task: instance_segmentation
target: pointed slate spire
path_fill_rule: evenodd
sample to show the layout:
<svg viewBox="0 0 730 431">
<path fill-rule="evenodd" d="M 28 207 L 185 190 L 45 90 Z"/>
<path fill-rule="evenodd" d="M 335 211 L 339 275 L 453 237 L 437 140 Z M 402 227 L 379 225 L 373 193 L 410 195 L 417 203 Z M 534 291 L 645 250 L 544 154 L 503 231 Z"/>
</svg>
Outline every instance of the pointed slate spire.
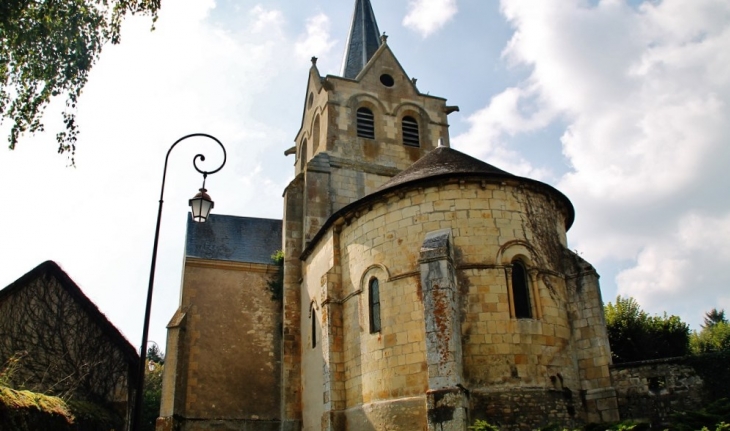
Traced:
<svg viewBox="0 0 730 431">
<path fill-rule="evenodd" d="M 354 79 L 362 70 L 381 44 L 381 38 L 374 13 L 371 4 L 369 0 L 356 0 L 350 31 L 346 45 L 345 56 L 342 68 L 342 76 L 346 78 Z"/>
</svg>

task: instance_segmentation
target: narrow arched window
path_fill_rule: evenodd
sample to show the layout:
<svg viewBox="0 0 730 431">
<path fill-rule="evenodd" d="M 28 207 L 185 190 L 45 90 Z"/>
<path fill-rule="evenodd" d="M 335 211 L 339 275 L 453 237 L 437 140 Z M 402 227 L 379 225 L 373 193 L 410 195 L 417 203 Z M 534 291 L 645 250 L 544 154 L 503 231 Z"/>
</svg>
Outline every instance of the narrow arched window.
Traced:
<svg viewBox="0 0 730 431">
<path fill-rule="evenodd" d="M 357 136 L 362 138 L 375 139 L 375 122 L 373 113 L 370 109 L 362 107 L 357 110 Z"/>
<path fill-rule="evenodd" d="M 523 263 L 517 260 L 512 262 L 512 273 L 511 277 L 512 285 L 512 295 L 514 304 L 515 316 L 517 318 L 531 318 L 532 314 L 530 300 L 527 272 Z"/>
<path fill-rule="evenodd" d="M 300 156 L 300 171 L 304 171 L 307 161 L 307 155 L 308 151 L 307 146 L 307 140 L 305 139 L 302 144 L 301 146 L 300 153 L 299 158 Z"/>
<path fill-rule="evenodd" d="M 311 342 L 312 348 L 315 348 L 317 343 L 317 333 L 316 322 L 317 318 L 316 311 L 312 309 L 311 318 Z"/>
<path fill-rule="evenodd" d="M 381 328 L 380 302 L 379 283 L 378 278 L 372 278 L 369 283 L 369 305 L 370 327 L 370 333 L 380 332 Z"/>
<path fill-rule="evenodd" d="M 418 123 L 413 117 L 409 116 L 405 116 L 402 120 L 402 126 L 403 144 L 405 145 L 418 147 L 420 145 L 419 128 Z"/>
<path fill-rule="evenodd" d="M 312 131 L 313 147 L 313 154 L 315 154 L 318 149 L 320 141 L 320 118 L 318 114 L 315 119 Z"/>
</svg>

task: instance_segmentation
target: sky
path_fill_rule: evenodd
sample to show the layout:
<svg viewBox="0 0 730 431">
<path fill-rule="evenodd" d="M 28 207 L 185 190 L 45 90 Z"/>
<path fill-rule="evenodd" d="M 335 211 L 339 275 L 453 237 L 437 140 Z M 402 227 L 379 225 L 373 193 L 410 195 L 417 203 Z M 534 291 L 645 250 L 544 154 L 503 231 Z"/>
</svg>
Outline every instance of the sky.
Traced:
<svg viewBox="0 0 730 431">
<path fill-rule="evenodd" d="M 605 303 L 619 295 L 635 297 L 646 312 L 676 314 L 698 331 L 705 311 L 718 307 L 730 311 L 730 119 L 730 4 L 727 0 L 559 0 L 371 0 L 380 29 L 389 35 L 388 43 L 410 77 L 417 78 L 420 91 L 445 98 L 462 110 L 449 116 L 452 147 L 512 173 L 544 181 L 568 195 L 576 208 L 576 222 L 568 234 L 569 246 L 598 269 Z M 55 260 L 134 345 L 139 346 L 164 158 L 173 141 L 189 133 L 209 133 L 222 141 L 229 155 L 222 171 L 208 177 L 207 188 L 215 203 L 214 213 L 281 219 L 283 189 L 293 177 L 293 156 L 285 157 L 300 125 L 311 56 L 317 56 L 320 73 L 339 76 L 354 0 L 311 0 L 305 3 L 282 0 L 179 0 L 164 2 L 154 32 L 148 17 L 131 17 L 123 23 L 122 44 L 105 47 L 79 102 L 78 121 L 81 129 L 74 168 L 65 156 L 56 154 L 55 133 L 61 129 L 62 100 L 53 101 L 45 116 L 46 132 L 24 138 L 14 151 L 0 149 L 0 181 L 5 184 L 0 215 L 0 286 L 6 286 L 45 260 Z M 170 155 L 149 339 L 165 348 L 166 326 L 178 305 L 188 201 L 201 186 L 202 178 L 191 165 L 195 153 L 207 156 L 202 166 L 214 170 L 223 158 L 214 142 L 202 138 L 183 141 Z M 7 121 L 0 129 L 7 136 Z"/>
</svg>

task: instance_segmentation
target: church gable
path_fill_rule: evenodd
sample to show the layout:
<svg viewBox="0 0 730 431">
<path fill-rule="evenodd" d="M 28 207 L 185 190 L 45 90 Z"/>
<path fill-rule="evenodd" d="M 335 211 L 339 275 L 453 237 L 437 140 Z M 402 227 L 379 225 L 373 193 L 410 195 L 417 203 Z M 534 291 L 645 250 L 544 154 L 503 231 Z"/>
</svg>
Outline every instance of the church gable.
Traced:
<svg viewBox="0 0 730 431">
<path fill-rule="evenodd" d="M 399 97 L 417 98 L 420 94 L 417 89 L 414 82 L 410 79 L 390 48 L 387 43 L 383 43 L 380 48 L 373 56 L 366 66 L 358 75 L 355 79 L 364 87 L 369 88 L 380 88 L 379 93 L 387 97 L 391 93 L 396 93 Z"/>
</svg>

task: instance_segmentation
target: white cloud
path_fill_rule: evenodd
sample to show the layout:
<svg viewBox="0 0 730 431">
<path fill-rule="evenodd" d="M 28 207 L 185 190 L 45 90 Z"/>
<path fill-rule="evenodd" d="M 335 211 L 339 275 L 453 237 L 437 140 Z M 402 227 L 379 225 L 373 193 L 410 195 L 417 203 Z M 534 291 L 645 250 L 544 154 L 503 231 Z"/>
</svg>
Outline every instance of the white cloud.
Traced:
<svg viewBox="0 0 730 431">
<path fill-rule="evenodd" d="M 402 24 L 409 29 L 419 32 L 424 38 L 427 37 L 442 27 L 454 17 L 458 11 L 457 7 L 456 0 L 410 0 L 408 13 L 403 20 Z"/>
<path fill-rule="evenodd" d="M 553 118 L 551 113 L 543 109 L 533 113 L 528 112 L 534 103 L 531 99 L 529 90 L 514 87 L 507 89 L 493 98 L 488 106 L 467 117 L 470 128 L 467 132 L 454 138 L 454 146 L 460 150 L 478 158 L 485 159 L 504 170 L 518 175 L 541 179 L 547 175 L 546 170 L 534 168 L 528 161 L 514 150 L 509 149 L 506 137 L 511 137 L 517 134 L 542 128 L 548 125 Z"/>
<path fill-rule="evenodd" d="M 304 59 L 308 59 L 312 56 L 323 56 L 329 54 L 336 42 L 331 39 L 330 32 L 330 22 L 328 17 L 323 12 L 308 19 L 306 27 L 306 33 L 300 36 L 295 46 L 295 50 L 299 58 Z"/>
<path fill-rule="evenodd" d="M 260 5 L 256 5 L 250 12 L 250 15 L 254 18 L 254 22 L 251 28 L 251 33 L 258 33 L 265 32 L 270 34 L 273 33 L 278 33 L 284 22 L 283 15 L 281 11 L 273 9 L 267 9 Z"/>
<path fill-rule="evenodd" d="M 634 266 L 621 272 L 618 276 L 619 294 L 634 297 L 644 306 L 653 310 L 666 310 L 673 314 L 680 314 L 688 320 L 700 320 L 703 312 L 713 308 L 721 308 L 730 309 L 730 300 L 727 296 L 727 287 L 730 283 L 730 273 L 726 270 L 721 270 L 730 266 L 730 244 L 727 240 L 730 236 L 730 213 L 720 217 L 691 213 L 679 219 L 676 233 L 663 236 L 649 243 L 639 254 Z M 713 299 L 708 302 L 708 297 Z"/>
<path fill-rule="evenodd" d="M 558 7 L 552 2 L 502 0 L 501 9 L 515 31 L 502 56 L 512 65 L 531 68 L 530 76 L 516 88 L 510 88 L 493 98 L 488 106 L 470 117 L 471 130 L 453 139 L 483 157 L 500 160 L 508 165 L 517 161 L 528 171 L 542 162 L 509 152 L 507 143 L 511 138 L 551 127 L 563 127 L 562 147 L 571 168 L 557 186 L 572 199 L 577 209 L 577 221 L 571 235 L 574 243 L 588 258 L 598 263 L 606 257 L 634 262 L 616 280 L 619 292 L 640 297 L 639 302 L 686 310 L 682 295 L 702 289 L 695 306 L 707 309 L 718 305 L 720 286 L 726 287 L 730 278 L 730 257 L 724 244 L 716 244 L 710 239 L 726 231 L 730 204 L 726 197 L 730 179 L 726 165 L 730 152 L 727 142 L 730 128 L 730 3 L 720 0 L 646 2 L 635 8 L 620 0 L 603 0 L 592 6 L 581 0 L 564 1 Z M 698 284 L 695 273 L 698 267 L 717 276 Z"/>
</svg>

